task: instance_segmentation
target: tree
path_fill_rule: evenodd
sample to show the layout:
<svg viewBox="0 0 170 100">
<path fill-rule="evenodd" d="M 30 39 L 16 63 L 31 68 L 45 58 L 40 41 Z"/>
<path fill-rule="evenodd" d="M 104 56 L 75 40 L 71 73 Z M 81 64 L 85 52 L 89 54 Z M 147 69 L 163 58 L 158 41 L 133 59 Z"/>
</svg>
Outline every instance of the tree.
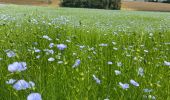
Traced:
<svg viewBox="0 0 170 100">
<path fill-rule="evenodd" d="M 80 7 L 93 8 L 97 8 L 112 9 L 120 9 L 121 4 L 121 0 L 63 0 L 62 5 L 62 6 L 71 7 Z"/>
</svg>

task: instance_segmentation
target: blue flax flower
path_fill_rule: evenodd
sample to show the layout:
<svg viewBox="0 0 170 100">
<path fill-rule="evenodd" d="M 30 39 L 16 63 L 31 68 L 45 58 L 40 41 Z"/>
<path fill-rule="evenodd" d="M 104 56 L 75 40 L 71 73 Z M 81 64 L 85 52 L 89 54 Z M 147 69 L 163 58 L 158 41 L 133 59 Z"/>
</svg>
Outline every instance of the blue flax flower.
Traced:
<svg viewBox="0 0 170 100">
<path fill-rule="evenodd" d="M 79 66 L 81 61 L 79 60 L 81 59 L 77 59 L 72 67 L 75 68 Z"/>
<path fill-rule="evenodd" d="M 14 89 L 19 90 L 26 90 L 24 89 L 30 88 L 30 84 L 24 80 L 20 80 L 16 82 L 13 86 Z"/>
<path fill-rule="evenodd" d="M 101 84 L 101 80 L 100 82 L 99 78 L 97 78 L 94 74 L 93 76 L 94 81 L 95 80 L 97 84 Z"/>
<path fill-rule="evenodd" d="M 57 47 L 59 50 L 63 50 L 68 47 L 67 46 L 67 45 L 62 44 L 58 44 Z"/>
<path fill-rule="evenodd" d="M 131 79 L 130 82 L 131 84 L 137 87 L 140 86 L 138 85 L 140 84 L 135 81 Z"/>
<path fill-rule="evenodd" d="M 8 79 L 10 80 L 6 81 L 6 84 L 13 84 L 17 81 L 14 79 Z"/>
<path fill-rule="evenodd" d="M 14 57 L 16 56 L 15 52 L 14 52 L 10 50 L 8 52 L 8 49 L 6 53 L 9 58 Z"/>
<path fill-rule="evenodd" d="M 18 72 L 16 71 L 20 72 L 23 71 L 27 69 L 26 64 L 26 62 L 15 62 L 12 64 L 8 65 L 8 71 L 13 72 Z"/>
<path fill-rule="evenodd" d="M 37 93 L 32 93 L 27 96 L 27 100 L 42 100 L 41 94 Z"/>
<path fill-rule="evenodd" d="M 119 85 L 124 89 L 128 89 L 129 88 L 129 84 L 125 83 L 124 85 L 122 82 L 119 82 Z"/>
</svg>

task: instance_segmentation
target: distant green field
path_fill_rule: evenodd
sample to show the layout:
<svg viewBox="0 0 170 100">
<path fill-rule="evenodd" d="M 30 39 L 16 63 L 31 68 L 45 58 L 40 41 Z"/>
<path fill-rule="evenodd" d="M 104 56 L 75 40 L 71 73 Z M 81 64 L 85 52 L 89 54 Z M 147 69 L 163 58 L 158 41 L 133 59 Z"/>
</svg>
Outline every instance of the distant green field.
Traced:
<svg viewBox="0 0 170 100">
<path fill-rule="evenodd" d="M 0 100 L 25 100 L 29 94 L 35 92 L 41 94 L 43 100 L 170 100 L 170 13 L 156 12 L 121 11 L 113 10 L 82 9 L 68 8 L 51 8 L 45 7 L 23 6 L 10 5 L 2 6 L 0 4 Z M 35 86 L 30 83 L 26 83 L 30 81 L 34 82 Z M 9 79 L 13 79 L 13 81 L 8 81 Z"/>
</svg>

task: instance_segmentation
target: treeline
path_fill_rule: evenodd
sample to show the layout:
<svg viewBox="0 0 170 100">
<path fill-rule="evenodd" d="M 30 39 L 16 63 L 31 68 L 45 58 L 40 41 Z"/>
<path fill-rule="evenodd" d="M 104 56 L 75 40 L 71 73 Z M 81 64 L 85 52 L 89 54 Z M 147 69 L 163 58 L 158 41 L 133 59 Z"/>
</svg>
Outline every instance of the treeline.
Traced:
<svg viewBox="0 0 170 100">
<path fill-rule="evenodd" d="M 120 9 L 121 7 L 121 0 L 62 0 L 61 5 L 65 7 L 72 7 L 87 8 L 92 8 L 107 9 Z"/>
<path fill-rule="evenodd" d="M 170 0 L 148 0 L 148 2 L 159 2 L 166 3 L 170 3 Z"/>
</svg>

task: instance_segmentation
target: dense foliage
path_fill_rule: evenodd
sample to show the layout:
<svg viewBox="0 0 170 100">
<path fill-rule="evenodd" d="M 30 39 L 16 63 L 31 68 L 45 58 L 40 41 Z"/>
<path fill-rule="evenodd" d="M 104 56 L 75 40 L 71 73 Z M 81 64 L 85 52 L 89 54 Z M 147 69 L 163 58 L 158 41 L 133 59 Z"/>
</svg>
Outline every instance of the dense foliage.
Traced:
<svg viewBox="0 0 170 100">
<path fill-rule="evenodd" d="M 102 8 L 107 9 L 120 9 L 121 4 L 120 6 L 121 0 L 63 0 L 62 5 L 62 6 L 71 7 L 78 7 L 93 8 L 99 8 L 104 9 Z"/>
</svg>

